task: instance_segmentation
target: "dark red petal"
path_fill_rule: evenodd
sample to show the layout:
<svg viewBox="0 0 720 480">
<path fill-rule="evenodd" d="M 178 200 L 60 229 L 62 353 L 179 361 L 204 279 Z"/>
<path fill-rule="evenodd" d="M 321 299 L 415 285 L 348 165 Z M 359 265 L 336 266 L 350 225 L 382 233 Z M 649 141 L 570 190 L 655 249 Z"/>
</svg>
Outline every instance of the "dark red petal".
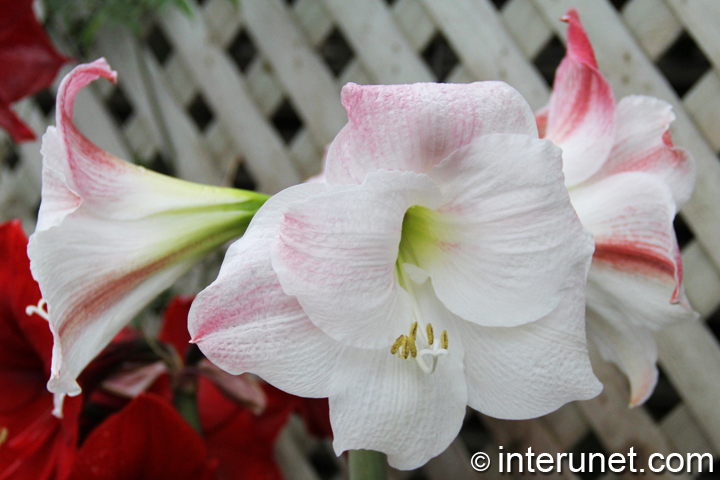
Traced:
<svg viewBox="0 0 720 480">
<path fill-rule="evenodd" d="M 199 383 L 199 395 L 200 417 L 210 455 L 219 461 L 218 478 L 222 480 L 279 480 L 283 478 L 274 460 L 274 446 L 278 436 L 286 424 L 296 405 L 297 398 L 265 384 L 265 390 L 268 397 L 268 403 L 264 413 L 258 416 L 250 410 L 227 399 L 211 381 L 201 377 Z"/>
<path fill-rule="evenodd" d="M 90 434 L 77 454 L 76 462 L 71 475 L 71 480 L 155 480 L 159 479 L 192 480 L 213 478 L 214 465 L 208 461 L 206 448 L 201 438 L 183 419 L 167 401 L 152 394 L 144 394 L 139 396 L 120 412 L 110 417 Z"/>
<path fill-rule="evenodd" d="M 28 316 L 25 311 L 27 305 L 37 305 L 41 297 L 39 289 L 30 272 L 27 250 L 27 238 L 18 220 L 0 224 L 0 372 L 30 372 L 42 376 L 45 382 L 49 375 L 52 347 L 52 338 L 47 321 L 36 314 Z"/>
<path fill-rule="evenodd" d="M 162 341 L 170 343 L 176 350 L 183 359 L 190 344 L 191 338 L 188 329 L 188 313 L 195 296 L 180 296 L 172 299 L 165 311 L 163 325 L 158 338 Z"/>
<path fill-rule="evenodd" d="M 8 428 L 8 438 L 0 449 L 0 480 L 64 480 L 68 477 L 74 458 L 77 446 L 78 430 L 78 421 L 82 405 L 82 397 L 76 397 L 65 399 L 64 419 L 59 419 L 51 415 L 53 407 L 53 395 L 46 391 L 43 396 L 19 410 L 9 417 L 0 416 L 0 425 Z"/>
<path fill-rule="evenodd" d="M 19 143 L 25 141 L 31 141 L 36 139 L 34 132 L 20 119 L 10 107 L 9 104 L 0 103 L 0 127 L 6 130 L 10 134 L 13 141 Z"/>
<path fill-rule="evenodd" d="M 57 52 L 44 30 L 37 20 L 33 11 L 33 0 L 1 0 L 0 8 L 0 66 L 0 126 L 8 130 L 15 141 L 31 140 L 35 138 L 33 133 L 9 108 L 10 104 L 50 86 L 62 64 L 69 60 Z"/>
<path fill-rule="evenodd" d="M 305 424 L 309 432 L 314 435 L 321 438 L 333 438 L 333 434 L 330 422 L 329 411 L 329 404 L 327 398 L 298 398 L 297 405 L 297 409 Z"/>
</svg>

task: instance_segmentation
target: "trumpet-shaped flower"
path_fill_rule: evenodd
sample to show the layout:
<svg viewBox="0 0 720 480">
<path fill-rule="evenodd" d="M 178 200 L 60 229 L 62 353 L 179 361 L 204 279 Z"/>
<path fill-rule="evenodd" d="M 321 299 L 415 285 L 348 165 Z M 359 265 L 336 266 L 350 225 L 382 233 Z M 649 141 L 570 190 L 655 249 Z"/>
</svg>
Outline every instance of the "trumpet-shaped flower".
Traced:
<svg viewBox="0 0 720 480">
<path fill-rule="evenodd" d="M 75 379 L 81 371 L 142 308 L 210 250 L 242 234 L 254 213 L 267 197 L 251 192 L 198 185 L 157 174 L 121 160 L 98 148 L 77 129 L 72 120 L 74 99 L 79 90 L 99 76 L 115 82 L 116 75 L 103 58 L 92 63 L 78 66 L 64 78 L 58 90 L 57 105 L 57 125 L 49 128 L 43 138 L 43 172 L 42 199 L 36 231 L 30 239 L 28 250 L 33 275 L 37 280 L 49 310 L 50 324 L 54 339 L 51 377 L 47 388 L 56 394 L 56 413 L 60 413 L 61 400 L 65 394 L 76 395 L 81 391 Z"/>
<path fill-rule="evenodd" d="M 652 392 L 657 380 L 657 348 L 652 332 L 683 320 L 696 318 L 683 291 L 681 258 L 673 228 L 673 217 L 692 192 L 696 174 L 694 159 L 687 151 L 673 145 L 668 128 L 674 116 L 668 103 L 654 98 L 634 95 L 624 98 L 616 105 L 611 87 L 598 68 L 590 42 L 581 24 L 576 10 L 571 9 L 564 19 L 568 24 L 567 53 L 556 73 L 554 88 L 549 105 L 536 115 L 540 133 L 562 148 L 566 183 L 573 204 L 584 226 L 593 233 L 596 247 L 588 279 L 587 302 L 587 333 L 606 360 L 614 362 L 630 379 L 632 407 L 643 403 Z"/>
<path fill-rule="evenodd" d="M 269 200 L 259 211 L 244 236 L 230 247 L 217 280 L 197 296 L 190 311 L 189 326 L 193 339 L 213 362 L 232 373 L 253 372 L 279 388 L 301 396 L 329 397 L 335 451 L 370 449 L 387 453 L 390 464 L 401 469 L 415 468 L 443 451 L 459 432 L 467 405 L 492 416 L 520 419 L 545 414 L 572 400 L 592 398 L 602 388 L 592 372 L 586 348 L 584 324 L 584 283 L 594 245 L 572 209 L 563 183 L 560 150 L 539 137 L 532 112 L 519 94 L 503 83 L 490 82 L 462 85 L 345 86 L 341 97 L 350 121 L 332 142 L 327 155 L 326 183 L 309 183 L 289 188 Z"/>
</svg>

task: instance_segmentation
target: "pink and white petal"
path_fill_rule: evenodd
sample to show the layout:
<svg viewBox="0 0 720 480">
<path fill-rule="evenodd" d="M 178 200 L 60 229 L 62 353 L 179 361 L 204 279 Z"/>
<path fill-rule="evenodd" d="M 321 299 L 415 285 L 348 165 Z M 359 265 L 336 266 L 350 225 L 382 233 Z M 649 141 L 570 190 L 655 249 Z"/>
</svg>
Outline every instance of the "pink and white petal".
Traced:
<svg viewBox="0 0 720 480">
<path fill-rule="evenodd" d="M 532 112 L 524 99 L 516 90 L 501 82 L 479 82 L 470 84 L 439 84 L 423 83 L 410 85 L 364 86 L 349 83 L 342 89 L 342 101 L 348 113 L 349 121 L 329 147 L 326 163 L 327 181 L 331 184 L 361 184 L 368 173 L 383 169 L 425 173 L 456 149 L 468 144 L 474 138 L 489 133 L 513 133 L 537 136 L 537 130 Z"/>
<path fill-rule="evenodd" d="M 495 134 L 483 136 L 455 152 L 429 173 L 442 190 L 444 202 L 437 212 L 432 233 L 436 247 L 417 250 L 418 265 L 430 274 L 439 299 L 455 314 L 478 325 L 511 327 L 534 321 L 550 313 L 562 300 L 563 290 L 584 283 L 593 249 L 592 238 L 578 220 L 563 183 L 560 150 L 547 140 L 534 139 L 528 136 Z"/>
<path fill-rule="evenodd" d="M 187 215 L 161 215 L 137 220 L 120 222 L 91 216 L 81 208 L 65 217 L 60 225 L 35 234 L 31 237 L 28 248 L 33 276 L 38 281 L 50 315 L 50 327 L 54 335 L 52 375 L 48 388 L 55 393 L 77 394 L 80 390 L 75 380 L 84 367 L 108 344 L 116 334 L 156 296 L 171 285 L 210 249 L 241 234 L 236 225 L 241 220 L 236 212 L 206 212 Z"/>
<path fill-rule="evenodd" d="M 669 187 L 654 175 L 638 172 L 624 172 L 573 190 L 571 194 L 572 201 L 584 226 L 593 233 L 596 245 L 593 261 L 594 265 L 606 265 L 641 279 L 645 277 L 665 286 L 665 303 L 677 303 L 683 301 L 682 288 L 682 262 L 672 223 L 675 213 L 675 204 Z"/>
<path fill-rule="evenodd" d="M 463 422 L 467 400 L 467 389 L 461 361 L 452 355 L 443 356 L 439 360 L 435 374 L 425 374 L 412 359 L 404 360 L 390 353 L 389 349 L 371 350 L 351 348 L 341 360 L 336 373 L 335 382 L 338 393 L 329 397 L 330 416 L 334 437 L 333 448 L 338 455 L 347 450 L 366 449 L 384 452 L 388 455 L 388 463 L 395 468 L 405 470 L 418 468 L 445 450 L 458 434 Z"/>
<path fill-rule="evenodd" d="M 607 158 L 612 148 L 615 131 L 615 98 L 609 83 L 598 69 L 590 43 L 575 10 L 571 9 L 563 19 L 569 23 L 568 32 L 567 53 L 557 70 L 549 105 L 545 138 L 550 139 L 563 150 L 565 181 L 566 186 L 571 187 L 585 180 L 599 170 Z"/>
<path fill-rule="evenodd" d="M 210 360 L 233 375 L 248 372 L 256 374 L 275 386 L 292 394 L 308 397 L 326 397 L 332 393 L 332 375 L 343 346 L 326 335 L 309 320 L 295 298 L 285 294 L 271 265 L 269 244 L 277 237 L 283 210 L 288 204 L 325 191 L 327 186 L 321 184 L 302 184 L 285 190 L 274 196 L 258 211 L 245 235 L 232 244 L 226 255 L 218 278 L 195 298 L 189 314 L 188 327 L 193 340 Z"/>
<path fill-rule="evenodd" d="M 549 105 L 542 108 L 535 113 L 536 122 L 538 129 L 538 133 L 540 138 L 545 138 L 546 134 L 548 118 L 549 110 Z"/>
<path fill-rule="evenodd" d="M 279 240 L 272 248 L 272 265 L 286 294 L 295 296 L 312 322 L 335 340 L 361 348 L 389 347 L 399 334 L 407 330 L 412 322 L 412 310 L 408 293 L 401 288 L 395 275 L 404 214 L 414 204 L 436 209 L 441 199 L 439 190 L 427 176 L 411 172 L 381 171 L 370 174 L 362 185 L 335 186 L 328 191 L 285 206 L 279 232 Z"/>
<path fill-rule="evenodd" d="M 678 210 L 688 200 L 692 192 L 697 174 L 695 160 L 687 150 L 673 145 L 668 126 L 675 118 L 671 105 L 664 101 L 651 97 L 635 95 L 623 98 L 618 104 L 616 113 L 617 129 L 614 146 L 606 163 L 589 181 L 596 181 L 621 172 L 634 171 L 646 172 L 656 175 L 671 187 Z"/>
<path fill-rule="evenodd" d="M 103 58 L 89 64 L 79 65 L 64 78 L 59 87 L 56 112 L 57 126 L 49 128 L 43 149 L 43 168 L 55 171 L 55 176 L 62 179 L 71 193 L 81 198 L 87 209 L 99 216 L 124 220 L 140 218 L 160 212 L 240 202 L 246 199 L 237 190 L 196 184 L 164 176 L 121 160 L 97 147 L 78 130 L 72 120 L 75 96 L 83 87 L 100 77 L 116 82 L 116 75 Z M 58 220 L 48 221 L 41 217 L 56 209 L 47 205 L 41 206 L 40 223 L 43 227 L 56 224 Z M 45 200 L 43 191 L 43 203 L 53 203 Z"/>
<path fill-rule="evenodd" d="M 45 160 L 42 169 L 42 197 L 36 230 L 43 231 L 60 224 L 65 217 L 76 210 L 82 202 L 79 196 L 68 188 L 61 162 L 54 162 L 50 160 L 59 156 L 62 149 L 61 141 L 56 128 L 51 126 L 42 137 L 41 154 Z"/>
<path fill-rule="evenodd" d="M 465 347 L 464 363 L 468 387 L 468 406 L 493 417 L 509 419 L 525 419 L 540 416 L 551 412 L 568 402 L 593 398 L 601 392 L 602 386 L 593 373 L 587 350 L 584 321 L 585 306 L 584 299 L 584 288 L 578 286 L 568 291 L 561 304 L 547 316 L 534 322 L 512 328 L 484 327 L 468 322 L 459 322 L 457 326 Z"/>
<path fill-rule="evenodd" d="M 617 306 L 609 303 L 605 297 L 600 301 L 593 297 L 599 296 L 603 297 L 602 293 L 595 295 L 589 292 L 588 301 L 587 316 L 587 327 L 588 339 L 597 346 L 602 357 L 607 361 L 614 363 L 628 378 L 630 386 L 630 396 L 629 407 L 638 406 L 645 402 L 651 395 L 657 382 L 658 374 L 656 365 L 657 359 L 657 345 L 650 330 L 628 321 L 626 312 L 622 310 L 622 306 Z M 589 286 L 589 290 L 594 287 Z"/>
<path fill-rule="evenodd" d="M 594 261 L 591 267 L 588 282 L 587 305 L 595 310 L 612 311 L 616 321 L 627 323 L 653 331 L 657 331 L 681 322 L 697 320 L 698 314 L 692 310 L 682 289 L 676 301 L 672 301 L 676 285 L 672 277 L 668 275 L 659 277 L 641 271 L 625 270 L 612 263 L 600 261 Z"/>
</svg>

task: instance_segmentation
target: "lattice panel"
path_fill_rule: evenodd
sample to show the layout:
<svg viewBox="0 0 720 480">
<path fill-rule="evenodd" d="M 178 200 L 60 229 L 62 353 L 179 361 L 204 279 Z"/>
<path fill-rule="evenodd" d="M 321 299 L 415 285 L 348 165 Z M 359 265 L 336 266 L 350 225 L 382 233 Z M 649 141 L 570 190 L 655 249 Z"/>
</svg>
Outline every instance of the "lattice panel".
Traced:
<svg viewBox="0 0 720 480">
<path fill-rule="evenodd" d="M 675 224 L 683 249 L 687 295 L 706 321 L 678 326 L 657 335 L 662 376 L 655 394 L 643 408 L 627 409 L 627 384 L 614 367 L 598 361 L 597 373 L 607 388 L 598 399 L 567 406 L 541 419 L 507 423 L 469 413 L 464 430 L 450 448 L 416 474 L 393 472 L 394 478 L 477 478 L 467 459 L 473 451 L 497 452 L 497 445 L 551 452 L 572 451 L 626 452 L 629 444 L 644 452 L 720 452 L 720 347 L 717 340 L 720 329 L 720 168 L 720 2 L 713 0 L 357 0 L 240 0 L 237 6 L 228 0 L 199 0 L 192 19 L 174 11 L 149 22 L 141 41 L 119 30 L 103 32 L 93 53 L 105 56 L 120 75 L 117 87 L 101 81 L 78 99 L 76 124 L 93 140 L 116 155 L 186 179 L 275 192 L 318 172 L 325 147 L 348 120 L 338 98 L 344 83 L 408 83 L 422 81 L 468 82 L 478 80 L 505 80 L 521 92 L 535 110 L 547 103 L 554 71 L 564 53 L 565 26 L 558 20 L 571 5 L 577 7 L 595 48 L 600 68 L 608 77 L 618 98 L 632 94 L 650 94 L 674 104 L 677 119 L 671 127 L 675 143 L 689 148 L 697 159 L 700 173 L 695 194 Z M 0 186 L 2 218 L 20 217 L 31 231 L 39 201 L 40 142 L 15 146 L 5 136 Z M 341 478 L 345 464 L 335 459 L 326 443 L 311 442 L 295 423 L 282 435 L 278 455 L 289 479 Z M 17 109 L 38 133 L 54 122 L 53 90 L 21 103 Z"/>
</svg>

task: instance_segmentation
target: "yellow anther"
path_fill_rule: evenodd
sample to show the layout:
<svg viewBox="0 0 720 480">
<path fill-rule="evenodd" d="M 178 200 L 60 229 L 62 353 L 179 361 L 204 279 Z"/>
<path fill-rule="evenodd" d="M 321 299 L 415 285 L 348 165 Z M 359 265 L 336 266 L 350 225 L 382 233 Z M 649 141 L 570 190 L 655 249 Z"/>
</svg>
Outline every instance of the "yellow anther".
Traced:
<svg viewBox="0 0 720 480">
<path fill-rule="evenodd" d="M 396 354 L 399 348 L 401 347 L 403 339 L 406 338 L 402 335 L 398 337 L 394 343 L 391 348 L 391 353 L 392 355 Z"/>
<path fill-rule="evenodd" d="M 409 352 L 410 350 L 410 355 L 414 358 L 416 358 L 418 352 L 415 341 L 411 338 L 408 342 Z"/>
<path fill-rule="evenodd" d="M 2 428 L 0 428 L 0 446 L 5 443 L 8 437 L 9 433 L 8 429 L 4 427 Z"/>
<path fill-rule="evenodd" d="M 432 345 L 434 342 L 434 333 L 432 325 L 429 322 L 426 327 L 427 336 L 429 345 Z"/>
<path fill-rule="evenodd" d="M 408 340 L 408 344 L 410 355 L 414 358 L 418 357 L 417 356 L 416 338 L 417 336 L 418 323 L 414 322 L 411 326 L 410 333 Z"/>
<path fill-rule="evenodd" d="M 403 336 L 402 345 L 402 351 L 401 355 L 403 359 L 407 359 L 409 355 L 410 351 L 409 347 L 408 346 L 408 337 Z"/>
<path fill-rule="evenodd" d="M 446 330 L 443 330 L 442 334 L 441 335 L 441 348 L 446 349 L 448 348 L 448 335 Z"/>
</svg>

